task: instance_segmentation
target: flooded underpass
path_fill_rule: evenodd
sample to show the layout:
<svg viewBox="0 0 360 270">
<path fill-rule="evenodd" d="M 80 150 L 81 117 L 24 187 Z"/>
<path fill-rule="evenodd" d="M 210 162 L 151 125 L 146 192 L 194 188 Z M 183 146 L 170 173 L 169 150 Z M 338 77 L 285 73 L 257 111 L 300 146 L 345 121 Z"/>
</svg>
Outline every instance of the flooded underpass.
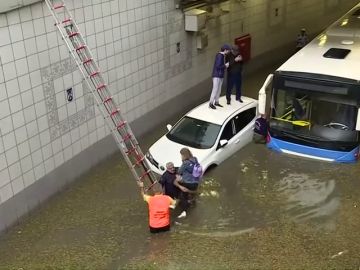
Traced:
<svg viewBox="0 0 360 270">
<path fill-rule="evenodd" d="M 185 219 L 172 218 L 173 224 L 170 232 L 157 235 L 149 235 L 147 219 L 147 206 L 142 200 L 131 174 L 118 154 L 105 161 L 47 203 L 5 234 L 0 237 L 0 269 L 359 269 L 360 265 L 360 199 L 359 165 L 333 164 L 282 155 L 270 151 L 262 145 L 250 144 L 205 175 L 196 204 Z M 165 131 L 165 124 L 140 140 L 145 149 Z M 255 83 L 255 76 L 247 84 Z"/>
</svg>

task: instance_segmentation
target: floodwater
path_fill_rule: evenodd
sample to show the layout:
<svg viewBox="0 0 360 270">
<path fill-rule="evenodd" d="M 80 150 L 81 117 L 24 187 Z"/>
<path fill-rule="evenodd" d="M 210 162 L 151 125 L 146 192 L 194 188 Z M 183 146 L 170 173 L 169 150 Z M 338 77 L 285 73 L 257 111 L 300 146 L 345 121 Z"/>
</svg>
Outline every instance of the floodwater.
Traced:
<svg viewBox="0 0 360 270">
<path fill-rule="evenodd" d="M 177 220 L 174 215 L 171 232 L 155 235 L 148 233 L 146 204 L 142 201 L 135 182 L 119 154 L 108 159 L 77 181 L 0 238 L 0 269 L 183 269 L 359 269 L 360 265 L 360 165 L 333 164 L 282 155 L 270 151 L 262 145 L 250 144 L 204 176 L 198 200 L 185 219 Z M 245 93 L 253 97 L 268 72 L 264 71 L 248 78 L 245 85 Z M 165 131 L 165 123 L 140 140 L 145 149 Z"/>
</svg>

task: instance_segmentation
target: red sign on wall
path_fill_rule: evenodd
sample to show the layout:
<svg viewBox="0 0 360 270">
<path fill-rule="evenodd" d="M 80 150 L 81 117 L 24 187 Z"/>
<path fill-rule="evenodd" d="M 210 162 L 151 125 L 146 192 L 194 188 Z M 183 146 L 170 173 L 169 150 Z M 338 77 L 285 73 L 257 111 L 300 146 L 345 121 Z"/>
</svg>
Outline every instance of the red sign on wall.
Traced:
<svg viewBox="0 0 360 270">
<path fill-rule="evenodd" d="M 246 34 L 246 35 L 239 37 L 234 40 L 235 44 L 239 47 L 240 54 L 241 54 L 243 58 L 243 62 L 246 62 L 250 60 L 251 58 L 251 38 L 250 34 Z"/>
</svg>

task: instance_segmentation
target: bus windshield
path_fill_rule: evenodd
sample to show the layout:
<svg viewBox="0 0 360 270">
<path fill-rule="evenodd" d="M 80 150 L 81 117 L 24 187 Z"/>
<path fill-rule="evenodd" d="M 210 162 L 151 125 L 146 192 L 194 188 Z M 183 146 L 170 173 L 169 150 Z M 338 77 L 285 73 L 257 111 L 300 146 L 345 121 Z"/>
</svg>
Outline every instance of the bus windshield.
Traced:
<svg viewBox="0 0 360 270">
<path fill-rule="evenodd" d="M 342 96 L 331 93 L 318 92 L 295 89 L 278 89 L 273 91 L 272 108 L 272 113 L 270 121 L 270 128 L 280 133 L 278 135 L 303 141 L 302 143 L 306 144 L 319 146 L 319 142 L 325 142 L 326 148 L 335 149 L 341 149 L 350 147 L 349 143 L 358 141 L 358 133 L 355 129 L 357 114 L 357 110 L 356 101 L 354 101 L 344 95 Z"/>
</svg>

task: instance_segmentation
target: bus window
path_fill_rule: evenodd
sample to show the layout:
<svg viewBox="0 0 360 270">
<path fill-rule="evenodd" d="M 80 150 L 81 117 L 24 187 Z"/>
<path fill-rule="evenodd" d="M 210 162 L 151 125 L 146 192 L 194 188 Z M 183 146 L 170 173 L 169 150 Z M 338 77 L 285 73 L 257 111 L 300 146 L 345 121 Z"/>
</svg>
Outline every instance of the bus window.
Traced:
<svg viewBox="0 0 360 270">
<path fill-rule="evenodd" d="M 278 90 L 277 92 L 276 103 L 274 107 L 272 118 L 289 123 L 300 126 L 310 126 L 311 105 L 311 101 L 308 95 L 301 93 L 297 93 L 294 91 L 290 91 Z"/>
<path fill-rule="evenodd" d="M 338 104 L 327 101 L 321 100 L 314 100 L 313 119 L 314 123 L 319 125 L 337 129 L 348 130 L 355 130 L 355 123 L 354 119 L 356 114 L 356 107 L 351 105 L 343 104 Z"/>
</svg>

